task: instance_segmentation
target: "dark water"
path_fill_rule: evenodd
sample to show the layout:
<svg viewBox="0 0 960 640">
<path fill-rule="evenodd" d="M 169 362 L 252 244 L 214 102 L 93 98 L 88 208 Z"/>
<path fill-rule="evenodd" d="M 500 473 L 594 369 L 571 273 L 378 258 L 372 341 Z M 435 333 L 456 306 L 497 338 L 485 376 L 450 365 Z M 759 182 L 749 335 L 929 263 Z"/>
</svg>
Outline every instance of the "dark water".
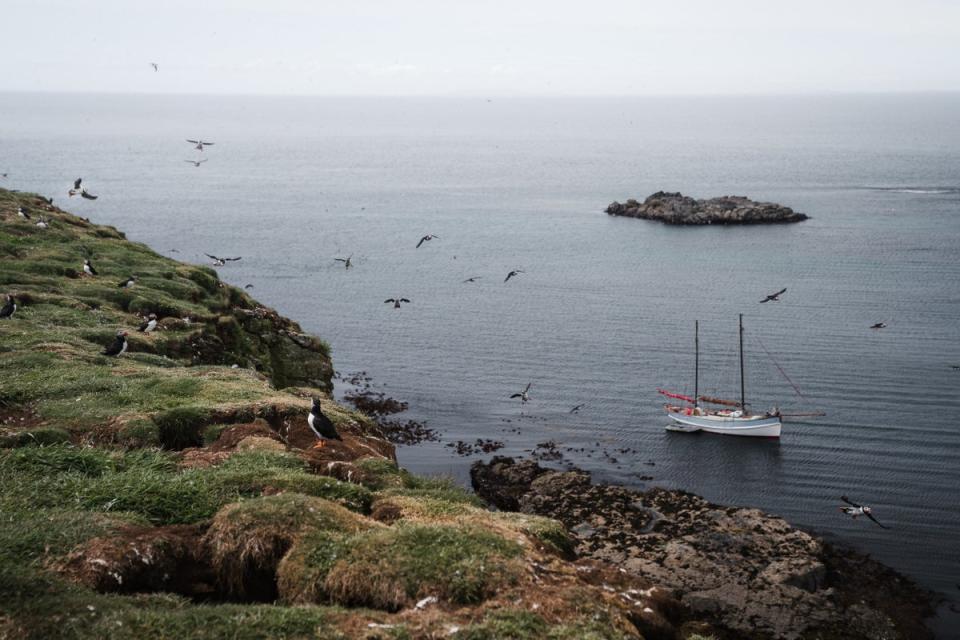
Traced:
<svg viewBox="0 0 960 640">
<path fill-rule="evenodd" d="M 566 454 L 569 460 L 614 483 L 683 487 L 718 502 L 756 506 L 867 552 L 951 597 L 960 596 L 958 485 L 960 474 L 960 349 L 960 96 L 649 99 L 304 99 L 0 95 L 0 170 L 11 174 L 2 185 L 54 194 L 58 204 L 126 230 L 129 236 L 180 259 L 201 261 L 203 252 L 244 257 L 220 273 L 330 341 L 339 371 L 367 370 L 386 392 L 411 403 L 410 417 L 426 419 L 445 441 L 399 451 L 401 462 L 416 471 L 450 473 L 464 479 L 472 459 L 455 456 L 445 443 L 482 437 L 505 441 L 504 454 L 519 454 L 545 440 L 588 452 Z M 736 396 L 736 318 L 745 313 L 749 397 L 759 408 L 777 404 L 785 411 L 826 411 L 826 418 L 788 420 L 780 442 L 666 433 L 657 386 L 692 392 L 692 321 L 701 320 L 702 391 Z M 676 228 L 601 213 L 612 199 L 642 197 L 660 188 L 700 196 L 735 194 L 784 203 L 813 217 L 795 226 L 746 228 Z M 870 504 L 890 532 L 838 513 L 841 493 Z M 197 155 L 183 139 L 198 136 L 215 141 L 200 169 L 182 161 Z M 78 175 L 101 200 L 67 202 L 66 189 Z M 507 397 L 531 381 L 531 401 L 524 411 Z M 781 303 L 757 304 L 764 294 L 788 287 Z M 384 298 L 407 296 L 413 303 L 396 312 Z M 346 272 L 332 258 L 352 254 L 356 267 Z M 943 637 L 951 637 L 957 617 L 941 622 Z M 765 350 L 804 394 L 799 398 Z M 516 267 L 526 272 L 504 285 L 504 275 Z M 441 238 L 413 248 L 425 232 Z M 568 408 L 587 402 L 576 417 Z"/>
</svg>

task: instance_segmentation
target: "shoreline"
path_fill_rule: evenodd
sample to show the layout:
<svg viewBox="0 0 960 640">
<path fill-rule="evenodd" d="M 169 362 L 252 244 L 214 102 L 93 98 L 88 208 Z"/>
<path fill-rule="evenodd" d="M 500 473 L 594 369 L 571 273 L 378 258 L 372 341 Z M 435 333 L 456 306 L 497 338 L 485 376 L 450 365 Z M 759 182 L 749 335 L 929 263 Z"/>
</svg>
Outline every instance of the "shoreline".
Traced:
<svg viewBox="0 0 960 640">
<path fill-rule="evenodd" d="M 549 628 L 577 637 L 589 622 L 560 605 L 577 593 L 602 620 L 603 637 L 629 637 L 635 633 L 726 633 L 722 626 L 699 619 L 666 589 L 642 575 L 624 575 L 610 558 L 573 558 L 575 535 L 539 514 L 489 512 L 471 496 L 443 483 L 413 476 L 395 465 L 395 450 L 370 418 L 325 399 L 323 405 L 345 439 L 317 451 L 304 421 L 311 394 L 327 397 L 332 370 L 326 344 L 235 288 L 221 283 L 215 270 L 166 259 L 111 228 L 94 225 L 51 206 L 49 235 L 17 220 L 13 202 L 39 207 L 32 195 L 0 191 L 2 223 L 15 234 L 18 263 L 4 262 L 5 286 L 22 300 L 18 315 L 0 327 L 13 355 L 0 396 L 16 426 L 7 425 L 1 469 L 17 489 L 5 497 L 34 537 L 19 543 L 30 562 L 6 557 L 0 567 L 19 589 L 3 606 L 13 637 L 29 637 L 66 620 L 58 614 L 45 623 L 28 612 L 39 584 L 50 584 L 54 599 L 83 633 L 98 633 L 117 622 L 142 631 L 146 614 L 165 629 L 176 621 L 153 597 L 168 588 L 193 602 L 176 605 L 183 615 L 215 615 L 204 606 L 252 606 L 270 596 L 288 605 L 312 603 L 310 623 L 333 616 L 333 628 L 355 632 L 392 625 L 419 634 L 475 627 L 494 633 L 504 624 L 533 626 L 536 636 Z M 405 556 L 409 531 L 432 541 L 425 549 L 470 548 L 459 560 L 466 568 L 479 559 L 496 569 L 471 576 L 468 585 L 453 584 L 424 559 Z M 97 353 L 117 330 L 149 310 L 162 314 L 158 333 L 131 337 L 131 350 L 115 361 Z M 351 556 L 351 562 L 318 566 L 315 574 L 303 574 L 319 535 L 336 542 L 339 555 L 368 547 L 392 549 L 385 557 Z M 84 251 L 92 252 L 107 282 L 82 277 L 73 266 Z M 281 541 L 252 565 L 238 562 L 246 545 L 274 539 Z M 65 510 L 46 483 L 51 478 L 79 496 L 77 510 Z M 392 579 L 380 592 L 355 581 L 353 570 L 371 573 Z M 70 518 L 80 529 L 35 531 L 47 517 Z M 141 280 L 131 291 L 117 291 L 113 281 L 135 267 Z M 130 554 L 147 550 L 163 559 L 147 569 L 129 562 Z M 303 508 L 325 514 L 320 521 L 301 522 Z M 420 606 L 416 594 L 436 593 L 440 601 Z M 106 612 L 81 623 L 86 605 Z M 272 532 L 270 522 L 289 522 L 285 532 Z M 132 489 L 147 481 L 153 489 L 145 496 Z M 233 518 L 246 518 L 242 531 L 229 527 Z M 331 614 L 328 604 L 346 607 L 346 614 Z M 189 563 L 199 567 L 199 573 L 184 574 Z"/>
</svg>

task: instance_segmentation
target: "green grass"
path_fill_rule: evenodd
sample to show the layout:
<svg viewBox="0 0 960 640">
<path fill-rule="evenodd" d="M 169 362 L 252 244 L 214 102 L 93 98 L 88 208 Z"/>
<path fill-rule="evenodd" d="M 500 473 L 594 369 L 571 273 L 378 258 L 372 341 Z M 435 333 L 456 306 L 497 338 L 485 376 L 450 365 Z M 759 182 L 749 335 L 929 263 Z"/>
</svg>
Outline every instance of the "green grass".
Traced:
<svg viewBox="0 0 960 640">
<path fill-rule="evenodd" d="M 509 561 L 522 555 L 522 548 L 516 543 L 482 529 L 460 525 L 407 524 L 402 521 L 391 527 L 373 529 L 352 535 L 331 535 L 327 530 L 305 537 L 294 549 L 280 570 L 281 595 L 290 601 L 297 602 L 326 598 L 343 605 L 395 610 L 422 595 L 434 595 L 446 601 L 462 605 L 479 603 L 502 588 L 516 583 L 520 577 L 520 569 Z"/>
<path fill-rule="evenodd" d="M 262 452 L 236 453 L 223 464 L 211 468 L 179 470 L 171 455 L 159 451 L 141 450 L 117 452 L 66 445 L 55 445 L 46 447 L 27 447 L 0 452 L 0 481 L 6 489 L 0 496 L 0 509 L 21 513 L 37 509 L 67 508 L 81 511 L 134 514 L 154 524 L 191 524 L 210 518 L 223 506 L 239 499 L 257 497 L 268 487 L 329 499 L 357 512 L 368 512 L 373 495 L 363 487 L 308 473 L 304 463 L 293 455 Z"/>
</svg>

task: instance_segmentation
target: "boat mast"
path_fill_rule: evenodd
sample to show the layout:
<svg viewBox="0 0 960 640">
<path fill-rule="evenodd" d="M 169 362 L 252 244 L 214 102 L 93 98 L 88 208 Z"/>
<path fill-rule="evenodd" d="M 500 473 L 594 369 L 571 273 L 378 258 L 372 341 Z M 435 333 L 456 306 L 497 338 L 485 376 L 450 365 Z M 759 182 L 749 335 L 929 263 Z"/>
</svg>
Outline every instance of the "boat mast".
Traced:
<svg viewBox="0 0 960 640">
<path fill-rule="evenodd" d="M 742 312 L 739 316 L 739 344 L 740 366 L 741 405 L 741 410 L 746 413 L 745 393 L 744 372 L 743 336 L 743 328 L 742 319 L 743 315 Z"/>
<path fill-rule="evenodd" d="M 698 319 L 695 323 L 695 383 L 694 404 L 695 409 L 698 405 L 699 400 L 698 395 L 699 362 L 699 348 L 698 325 Z"/>
</svg>

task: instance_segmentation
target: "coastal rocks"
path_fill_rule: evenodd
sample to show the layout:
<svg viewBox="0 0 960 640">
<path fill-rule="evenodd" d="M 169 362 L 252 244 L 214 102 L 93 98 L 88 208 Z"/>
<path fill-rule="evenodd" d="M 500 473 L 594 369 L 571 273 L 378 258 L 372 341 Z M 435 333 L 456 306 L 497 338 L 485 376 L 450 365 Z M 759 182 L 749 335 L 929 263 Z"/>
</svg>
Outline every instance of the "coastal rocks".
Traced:
<svg viewBox="0 0 960 640">
<path fill-rule="evenodd" d="M 842 553 L 779 518 L 755 509 L 716 506 L 693 494 L 656 488 L 643 492 L 591 483 L 589 474 L 581 471 L 550 471 L 533 462 L 495 456 L 489 463 L 477 462 L 470 471 L 476 492 L 496 506 L 559 519 L 575 538 L 577 555 L 614 564 L 628 572 L 676 593 L 691 615 L 720 631 L 746 638 L 801 638 L 842 631 L 841 638 L 928 638 L 922 619 L 932 613 L 927 593 L 897 573 L 864 556 L 848 551 Z"/>
<path fill-rule="evenodd" d="M 606 209 L 606 213 L 612 215 L 655 220 L 674 225 L 739 224 L 761 224 L 798 222 L 808 219 L 807 215 L 794 211 L 788 207 L 773 203 L 757 202 L 741 196 L 727 196 L 698 200 L 680 193 L 658 191 L 648 197 L 641 203 L 634 199 L 628 199 L 625 203 L 613 202 Z"/>
</svg>

